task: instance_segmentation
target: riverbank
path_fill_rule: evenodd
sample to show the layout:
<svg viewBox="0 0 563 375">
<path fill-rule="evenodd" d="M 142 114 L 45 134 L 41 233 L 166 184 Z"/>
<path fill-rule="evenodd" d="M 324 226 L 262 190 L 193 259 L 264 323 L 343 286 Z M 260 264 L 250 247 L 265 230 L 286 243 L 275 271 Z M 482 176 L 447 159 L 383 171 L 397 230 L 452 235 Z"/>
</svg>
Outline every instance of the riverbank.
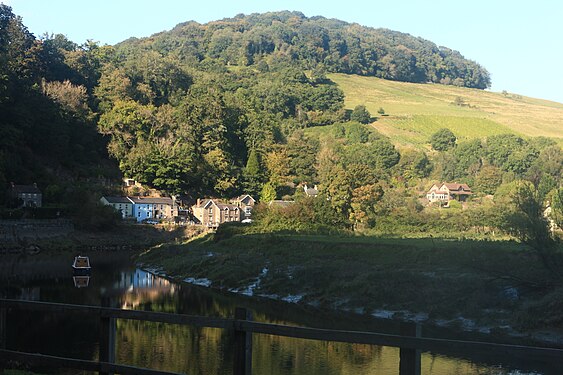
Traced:
<svg viewBox="0 0 563 375">
<path fill-rule="evenodd" d="M 433 239 L 385 239 L 370 237 L 278 235 L 273 234 L 237 235 L 223 240 L 214 239 L 213 235 L 203 236 L 183 244 L 171 244 L 155 247 L 141 255 L 138 260 L 145 267 L 178 280 L 248 295 L 260 296 L 386 318 L 415 321 L 486 333 L 528 336 L 552 344 L 563 345 L 563 288 L 559 280 L 551 276 L 535 251 L 517 242 L 457 241 Z"/>
</svg>

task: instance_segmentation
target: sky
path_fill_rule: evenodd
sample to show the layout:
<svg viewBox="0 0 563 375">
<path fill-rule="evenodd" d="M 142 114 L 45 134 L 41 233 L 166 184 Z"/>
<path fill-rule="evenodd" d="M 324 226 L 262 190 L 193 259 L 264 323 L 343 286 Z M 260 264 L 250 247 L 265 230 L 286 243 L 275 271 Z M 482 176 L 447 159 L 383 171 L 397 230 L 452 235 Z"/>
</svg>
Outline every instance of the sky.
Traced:
<svg viewBox="0 0 563 375">
<path fill-rule="evenodd" d="M 69 0 L 0 0 L 10 6 L 32 33 L 39 37 L 45 33 L 61 33 L 78 44 L 90 39 L 105 44 L 114 44 L 131 37 L 143 37 L 172 28 L 179 23 L 192 20 L 202 23 L 249 13 L 285 10 L 300 11 L 309 17 L 318 15 L 376 28 L 381 27 L 407 33 L 459 51 L 467 58 L 478 62 L 491 73 L 493 91 L 506 91 L 527 96 L 563 102 L 563 0 L 481 0 L 464 1 L 446 0 L 403 0 L 399 1 L 359 0 L 334 1 L 326 0 L 218 0 L 214 1 L 172 0 L 101 0 L 91 1 Z"/>
</svg>

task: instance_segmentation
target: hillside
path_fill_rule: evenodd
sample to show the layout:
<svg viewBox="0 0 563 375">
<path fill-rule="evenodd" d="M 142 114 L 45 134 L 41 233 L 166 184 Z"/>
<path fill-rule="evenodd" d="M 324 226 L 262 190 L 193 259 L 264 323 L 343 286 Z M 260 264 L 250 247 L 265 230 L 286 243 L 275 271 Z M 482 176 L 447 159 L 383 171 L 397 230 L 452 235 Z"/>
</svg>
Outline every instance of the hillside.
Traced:
<svg viewBox="0 0 563 375">
<path fill-rule="evenodd" d="M 141 39 L 131 38 L 115 46 L 127 59 L 142 51 L 152 51 L 164 56 L 175 56 L 184 63 L 195 64 L 212 61 L 227 66 L 254 66 L 262 72 L 282 64 L 322 72 L 331 72 L 371 76 L 398 81 L 423 83 L 430 82 L 483 89 L 490 86 L 490 77 L 488 71 L 477 63 L 465 58 L 457 51 L 405 33 L 381 28 L 373 28 L 322 17 L 307 17 L 299 12 L 282 11 L 238 16 L 202 24 L 192 21 L 179 24 L 174 29 Z"/>
<path fill-rule="evenodd" d="M 374 124 L 376 129 L 390 138 L 396 144 L 405 146 L 412 145 L 419 147 L 426 144 L 431 134 L 441 128 L 449 128 L 460 140 L 485 137 L 498 134 L 513 133 L 522 136 L 542 136 L 556 138 L 559 144 L 563 144 L 563 104 L 544 100 L 526 97 L 508 93 L 499 93 L 444 85 L 397 82 L 371 77 L 330 73 L 329 78 L 341 88 L 345 95 L 345 107 L 351 109 L 360 104 L 364 104 L 373 116 L 377 115 L 377 111 L 382 106 L 388 116 L 379 116 Z M 460 105 L 453 104 L 457 101 Z"/>
</svg>

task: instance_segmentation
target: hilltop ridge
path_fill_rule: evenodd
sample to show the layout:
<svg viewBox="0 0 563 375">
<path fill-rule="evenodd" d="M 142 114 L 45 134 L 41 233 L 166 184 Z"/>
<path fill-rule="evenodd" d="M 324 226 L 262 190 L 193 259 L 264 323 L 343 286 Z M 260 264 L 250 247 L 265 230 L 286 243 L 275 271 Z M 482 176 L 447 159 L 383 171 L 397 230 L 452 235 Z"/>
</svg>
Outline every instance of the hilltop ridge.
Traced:
<svg viewBox="0 0 563 375">
<path fill-rule="evenodd" d="M 123 55 L 130 55 L 140 51 L 155 51 L 164 56 L 175 56 L 186 62 L 196 63 L 209 59 L 218 60 L 226 65 L 250 66 L 254 65 L 260 69 L 267 69 L 268 65 L 284 63 L 305 69 L 318 69 L 330 72 L 365 75 L 399 81 L 424 83 L 430 82 L 483 89 L 490 86 L 490 77 L 488 71 L 476 62 L 464 58 L 459 52 L 424 39 L 388 29 L 367 27 L 334 19 L 329 19 L 319 16 L 309 18 L 299 12 L 282 11 L 237 16 L 203 24 L 192 21 L 179 24 L 171 30 L 162 32 L 147 38 L 130 38 L 116 45 Z"/>
</svg>

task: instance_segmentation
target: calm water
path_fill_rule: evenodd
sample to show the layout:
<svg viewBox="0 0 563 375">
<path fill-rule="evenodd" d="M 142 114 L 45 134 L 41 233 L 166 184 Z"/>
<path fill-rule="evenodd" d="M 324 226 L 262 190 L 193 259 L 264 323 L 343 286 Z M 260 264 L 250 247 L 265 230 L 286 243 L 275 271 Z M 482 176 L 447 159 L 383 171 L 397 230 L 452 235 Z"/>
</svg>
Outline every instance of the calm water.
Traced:
<svg viewBox="0 0 563 375">
<path fill-rule="evenodd" d="M 92 305 L 108 304 L 114 307 L 220 317 L 232 317 L 236 306 L 252 309 L 255 320 L 294 325 L 355 330 L 367 330 L 396 333 L 398 323 L 350 314 L 338 314 L 285 303 L 221 293 L 183 283 L 173 283 L 136 268 L 128 256 L 113 254 L 91 254 L 93 270 L 90 280 L 82 279 L 74 280 L 70 266 L 73 257 L 65 256 L 39 261 L 32 257 L 16 259 L 0 259 L 0 297 Z M 193 374 L 232 374 L 232 332 L 218 329 L 196 329 L 183 326 L 123 320 L 117 320 L 116 361 L 123 364 Z M 292 375 L 302 374 L 323 375 L 333 374 L 376 375 L 398 374 L 399 349 L 366 345 L 356 345 L 285 338 L 266 335 L 253 335 L 253 374 Z M 17 312 L 8 314 L 8 349 L 87 359 L 98 359 L 98 320 L 74 314 L 62 315 Z M 422 357 L 422 375 L 475 374 L 560 374 L 562 370 L 543 364 L 528 363 L 524 358 L 518 361 L 495 358 L 463 358 L 451 355 L 424 353 Z M 456 338 L 459 334 L 424 326 L 422 335 Z M 69 370 L 65 373 L 83 373 Z"/>
</svg>

